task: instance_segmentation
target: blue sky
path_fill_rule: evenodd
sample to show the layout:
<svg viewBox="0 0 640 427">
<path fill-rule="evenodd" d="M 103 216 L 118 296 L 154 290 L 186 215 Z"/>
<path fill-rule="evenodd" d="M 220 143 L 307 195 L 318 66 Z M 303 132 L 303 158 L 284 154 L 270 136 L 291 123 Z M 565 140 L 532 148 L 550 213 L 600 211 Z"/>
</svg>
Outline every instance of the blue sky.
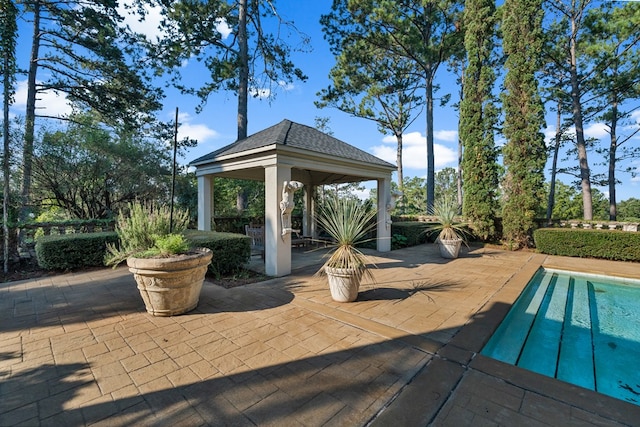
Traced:
<svg viewBox="0 0 640 427">
<path fill-rule="evenodd" d="M 272 101 L 250 97 L 248 115 L 248 133 L 252 134 L 286 119 L 313 127 L 315 117 L 326 117 L 330 119 L 329 125 L 335 137 L 394 164 L 396 157 L 396 143 L 394 137 L 381 135 L 373 121 L 353 117 L 332 108 L 317 109 L 314 104 L 318 92 L 329 84 L 328 73 L 335 62 L 323 37 L 318 18 L 330 11 L 332 0 L 318 0 L 301 4 L 300 0 L 278 0 L 275 5 L 284 19 L 294 21 L 295 25 L 311 38 L 311 52 L 294 54 L 293 61 L 308 77 L 307 81 L 280 88 Z M 211 96 L 200 114 L 196 114 L 197 99 L 192 96 L 179 94 L 176 90 L 167 89 L 167 96 L 164 101 L 164 108 L 160 115 L 163 120 L 172 120 L 177 106 L 180 114 L 179 138 L 188 137 L 198 140 L 198 146 L 190 150 L 180 162 L 186 163 L 236 140 L 237 130 L 236 120 L 237 100 L 233 93 L 223 92 Z M 451 106 L 443 107 L 436 106 L 434 117 L 435 155 L 436 169 L 457 166 L 457 133 L 458 113 Z M 404 136 L 403 166 L 405 176 L 426 177 L 426 151 L 425 134 L 426 122 L 424 114 L 413 123 Z M 631 179 L 630 174 L 619 174 L 618 201 L 632 197 L 640 198 L 640 178 Z M 69 109 L 63 97 L 45 93 L 38 102 L 38 108 L 55 115 L 67 113 Z M 438 72 L 437 82 L 442 87 L 437 96 L 452 93 L 452 103 L 457 101 L 456 79 L 443 64 Z M 127 21 L 135 30 L 153 37 L 157 32 L 158 16 L 152 12 L 146 22 L 140 24 L 133 17 Z M 189 81 L 197 83 L 202 77 L 202 70 L 194 60 L 183 66 L 183 73 Z M 20 81 L 13 110 L 14 114 L 24 114 L 26 95 L 25 81 Z M 22 25 L 20 31 L 19 50 L 22 55 L 27 56 L 31 30 L 29 26 Z M 594 124 L 586 129 L 588 136 L 599 137 L 606 141 L 608 137 L 602 125 Z M 602 161 L 595 153 L 590 153 L 589 161 L 594 173 L 605 171 L 600 167 L 596 167 L 594 163 Z M 550 115 L 545 133 L 550 137 L 554 134 L 555 119 Z M 568 184 L 571 179 L 567 176 L 562 176 L 558 179 Z M 640 135 L 633 141 L 636 147 L 640 146 Z M 640 170 L 640 161 L 636 160 L 635 168 Z M 599 188 L 606 195 L 606 188 Z M 20 66 L 27 68 L 23 61 Z"/>
</svg>

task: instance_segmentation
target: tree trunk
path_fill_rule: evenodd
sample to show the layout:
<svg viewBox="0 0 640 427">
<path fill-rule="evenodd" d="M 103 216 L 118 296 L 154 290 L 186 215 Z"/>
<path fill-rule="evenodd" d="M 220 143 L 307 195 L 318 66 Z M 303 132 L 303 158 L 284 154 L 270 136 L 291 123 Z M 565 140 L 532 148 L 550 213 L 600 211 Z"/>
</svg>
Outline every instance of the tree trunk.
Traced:
<svg viewBox="0 0 640 427">
<path fill-rule="evenodd" d="M 552 164 L 551 173 L 550 189 L 549 193 L 547 211 L 546 215 L 547 223 L 551 225 L 553 210 L 555 203 L 555 187 L 557 166 L 559 151 L 562 139 L 561 118 L 562 114 L 561 107 L 561 102 L 558 102 L 557 111 L 557 119 L 555 141 Z"/>
<path fill-rule="evenodd" d="M 426 81 L 426 102 L 427 106 L 426 119 L 426 136 L 427 158 L 427 213 L 432 212 L 435 199 L 435 172 L 433 122 L 433 76 L 430 70 Z"/>
<path fill-rule="evenodd" d="M 249 78 L 248 59 L 247 13 L 247 0 L 239 0 L 238 31 L 239 55 L 239 82 L 238 95 L 237 136 L 238 140 L 243 139 L 247 137 L 247 131 L 248 91 L 248 82 Z"/>
<path fill-rule="evenodd" d="M 457 190 L 458 210 L 458 214 L 462 216 L 463 194 L 463 178 L 462 180 L 463 172 L 462 168 L 463 156 L 463 143 L 460 137 L 460 120 L 458 126 L 458 155 L 457 178 Z M 461 74 L 460 81 L 460 105 L 464 98 L 464 69 Z"/>
<path fill-rule="evenodd" d="M 618 105 L 617 100 L 612 101 L 612 115 L 610 127 L 610 139 L 609 156 L 608 175 L 609 197 L 609 219 L 614 222 L 617 218 L 616 193 L 616 178 L 615 173 L 617 146 L 618 146 L 617 135 Z"/>
<path fill-rule="evenodd" d="M 582 109 L 581 102 L 581 90 L 578 76 L 577 65 L 577 39 L 577 24 L 575 14 L 571 18 L 571 28 L 572 34 L 570 42 L 570 53 L 571 57 L 570 72 L 571 86 L 572 88 L 571 95 L 573 111 L 573 119 L 576 135 L 577 149 L 580 171 L 581 184 L 583 201 L 583 212 L 584 220 L 592 220 L 592 200 L 590 176 L 590 169 L 588 163 L 586 145 L 584 134 Z"/>
<path fill-rule="evenodd" d="M 9 122 L 9 114 L 10 98 L 7 85 L 9 85 L 8 76 L 5 74 L 4 79 L 4 107 L 3 116 L 4 120 L 3 127 L 3 163 L 2 167 L 3 171 L 3 233 L 4 237 L 3 246 L 3 270 L 5 274 L 8 272 L 9 248 L 9 237 L 8 214 L 10 194 L 9 177 L 10 172 L 9 167 L 10 157 L 9 144 L 10 138 L 9 133 L 10 129 Z M 8 56 L 9 52 L 5 52 L 4 65 L 5 73 L 9 71 Z"/>
<path fill-rule="evenodd" d="M 28 73 L 28 78 L 25 125 L 25 129 L 22 166 L 23 172 L 23 178 L 21 192 L 21 207 L 19 215 L 19 219 L 23 221 L 27 218 L 29 211 L 29 203 L 30 197 L 32 164 L 34 140 L 36 92 L 36 77 L 38 65 L 38 60 L 40 40 L 40 2 L 36 0 L 33 4 L 34 10 L 34 22 L 31 54 Z"/>
</svg>

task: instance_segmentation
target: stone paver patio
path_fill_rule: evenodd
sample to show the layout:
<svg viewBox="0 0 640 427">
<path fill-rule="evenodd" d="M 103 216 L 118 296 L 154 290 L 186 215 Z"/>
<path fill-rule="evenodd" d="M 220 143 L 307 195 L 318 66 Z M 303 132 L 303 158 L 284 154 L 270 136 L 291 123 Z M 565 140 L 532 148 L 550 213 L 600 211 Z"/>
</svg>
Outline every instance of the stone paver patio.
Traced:
<svg viewBox="0 0 640 427">
<path fill-rule="evenodd" d="M 639 425 L 640 407 L 489 359 L 478 353 L 539 265 L 640 277 L 640 265 L 544 256 L 539 254 L 474 248 L 455 260 L 441 260 L 432 244 L 390 252 L 377 258 L 376 285 L 363 285 L 357 303 L 343 304 L 332 302 L 324 279 L 312 276 L 318 266 L 299 266 L 292 275 L 232 289 L 205 283 L 199 306 L 189 314 L 164 319 L 147 315 L 132 277 L 126 268 L 97 270 L 0 284 L 0 426 L 38 425 L 173 426 L 239 425 L 334 426 L 515 425 Z"/>
</svg>

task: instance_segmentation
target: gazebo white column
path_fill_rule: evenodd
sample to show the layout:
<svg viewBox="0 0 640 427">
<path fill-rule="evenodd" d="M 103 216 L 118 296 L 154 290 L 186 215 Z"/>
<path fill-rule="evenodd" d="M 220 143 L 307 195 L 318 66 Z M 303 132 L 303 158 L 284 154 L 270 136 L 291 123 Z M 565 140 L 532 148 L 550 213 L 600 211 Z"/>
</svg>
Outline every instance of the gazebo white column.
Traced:
<svg viewBox="0 0 640 427">
<path fill-rule="evenodd" d="M 314 210 L 313 199 L 313 193 L 315 189 L 310 182 L 305 182 L 303 197 L 303 209 L 302 228 L 301 232 L 303 236 L 313 236 L 313 230 L 314 228 L 312 223 Z"/>
<path fill-rule="evenodd" d="M 390 176 L 386 178 L 377 180 L 377 193 L 378 197 L 377 202 L 378 215 L 377 216 L 377 250 L 380 252 L 387 252 L 391 250 L 391 220 L 390 213 L 387 207 L 390 202 L 391 186 L 391 181 Z"/>
<path fill-rule="evenodd" d="M 265 273 L 269 276 L 284 276 L 291 273 L 291 234 L 282 235 L 282 226 L 280 213 L 280 202 L 282 198 L 282 194 L 284 182 L 291 180 L 291 166 L 277 165 L 265 166 Z"/>
<path fill-rule="evenodd" d="M 212 175 L 202 175 L 197 177 L 198 195 L 198 230 L 211 231 L 212 216 L 213 208 L 213 179 Z"/>
</svg>

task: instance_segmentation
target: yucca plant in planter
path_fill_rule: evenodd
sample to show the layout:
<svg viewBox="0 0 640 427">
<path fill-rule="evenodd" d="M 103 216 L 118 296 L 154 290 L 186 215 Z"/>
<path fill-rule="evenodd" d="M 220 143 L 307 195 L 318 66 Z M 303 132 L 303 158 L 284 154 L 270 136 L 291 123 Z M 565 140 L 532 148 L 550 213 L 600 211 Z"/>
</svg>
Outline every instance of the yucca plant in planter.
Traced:
<svg viewBox="0 0 640 427">
<path fill-rule="evenodd" d="M 320 227 L 324 230 L 331 240 L 331 250 L 326 254 L 327 260 L 316 274 L 327 276 L 332 298 L 338 302 L 351 302 L 357 299 L 361 280 L 364 275 L 374 281 L 373 275 L 369 269 L 369 264 L 374 265 L 365 254 L 355 246 L 366 241 L 369 232 L 375 228 L 376 224 L 374 220 L 378 213 L 358 200 L 352 199 L 339 199 L 335 197 L 330 197 L 320 206 L 317 219 Z"/>
<path fill-rule="evenodd" d="M 443 258 L 453 259 L 458 257 L 461 245 L 466 242 L 467 238 L 470 234 L 468 230 L 468 224 L 461 222 L 456 222 L 459 208 L 458 203 L 451 198 L 444 198 L 437 199 L 430 214 L 436 218 L 436 223 L 428 227 L 426 231 L 429 234 L 438 233 L 435 243 L 439 246 L 440 253 Z"/>
<path fill-rule="evenodd" d="M 154 207 L 137 203 L 130 203 L 125 211 L 119 214 L 116 224 L 116 230 L 121 244 L 108 246 L 105 264 L 116 266 L 125 261 L 133 274 L 147 311 L 154 316 L 169 316 L 181 314 L 192 310 L 197 306 L 205 275 L 212 256 L 211 250 L 204 248 L 191 248 L 183 235 L 188 223 L 188 212 L 181 210 L 175 210 L 172 223 L 170 209 L 164 206 Z"/>
</svg>

